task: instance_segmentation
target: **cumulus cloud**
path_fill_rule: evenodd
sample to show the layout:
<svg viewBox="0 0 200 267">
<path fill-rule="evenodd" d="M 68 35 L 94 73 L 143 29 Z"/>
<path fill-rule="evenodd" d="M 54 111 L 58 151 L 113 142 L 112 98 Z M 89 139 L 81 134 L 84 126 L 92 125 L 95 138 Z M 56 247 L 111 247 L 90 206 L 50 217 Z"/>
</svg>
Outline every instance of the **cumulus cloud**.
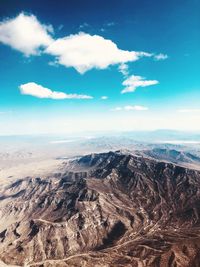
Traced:
<svg viewBox="0 0 200 267">
<path fill-rule="evenodd" d="M 146 52 L 142 52 L 128 51 L 119 49 L 115 43 L 108 39 L 104 39 L 102 36 L 96 35 L 92 35 L 81 32 L 80 33 L 72 35 L 62 38 L 56 40 L 47 47 L 46 53 L 56 56 L 56 61 L 60 64 L 66 67 L 71 67 L 75 68 L 78 72 L 82 74 L 87 71 L 93 68 L 102 69 L 106 69 L 109 65 L 120 64 L 127 62 L 135 61 L 142 57 L 148 57 L 152 55 Z"/>
<path fill-rule="evenodd" d="M 119 64 L 119 71 L 125 76 L 129 75 L 127 63 L 138 60 L 142 57 L 151 57 L 157 60 L 162 60 L 167 58 L 167 55 L 161 53 L 157 55 L 153 53 L 131 51 L 119 49 L 114 42 L 99 35 L 92 35 L 82 32 L 57 39 L 52 38 L 53 30 L 53 26 L 42 24 L 37 18 L 37 17 L 31 14 L 26 14 L 22 12 L 17 17 L 4 20 L 5 21 L 0 22 L 0 42 L 13 48 L 21 52 L 27 56 L 45 53 L 54 56 L 53 60 L 48 64 L 57 66 L 59 64 L 68 67 L 72 67 L 82 74 L 94 68 L 99 69 L 105 69 L 112 65 Z M 88 27 L 90 24 L 84 23 L 79 27 L 81 28 Z M 110 22 L 106 26 L 113 26 L 114 22 Z M 59 28 L 64 27 L 61 24 Z"/>
<path fill-rule="evenodd" d="M 168 55 L 161 53 L 156 55 L 155 54 L 154 59 L 158 61 L 167 59 L 168 57 Z"/>
<path fill-rule="evenodd" d="M 50 34 L 54 31 L 51 25 L 45 25 L 40 23 L 34 15 L 27 15 L 21 12 L 16 18 L 4 20 L 5 21 L 0 22 L 0 42 L 10 46 L 10 47 L 23 53 L 27 56 L 32 55 L 37 55 L 41 47 L 47 47 L 52 42 L 52 38 Z"/>
<path fill-rule="evenodd" d="M 126 86 L 125 87 L 121 92 L 122 94 L 130 92 L 134 92 L 138 87 L 144 87 L 157 84 L 160 83 L 156 80 L 146 80 L 144 77 L 132 75 L 129 77 L 124 81 L 123 81 L 122 85 Z"/>
<path fill-rule="evenodd" d="M 62 99 L 89 99 L 93 98 L 92 96 L 75 94 L 67 94 L 63 92 L 53 91 L 40 85 L 33 82 L 28 82 L 30 83 L 23 84 L 19 86 L 19 87 L 21 94 L 34 96 L 35 97 L 40 98 L 44 98 L 57 99 L 55 100 Z"/>
<path fill-rule="evenodd" d="M 108 98 L 108 96 L 102 96 L 101 99 L 103 100 L 107 100 Z"/>
<path fill-rule="evenodd" d="M 143 106 L 137 105 L 131 106 L 133 105 L 126 105 L 128 106 L 118 107 L 115 108 L 111 111 L 123 111 L 121 110 L 128 111 L 146 111 L 150 108 Z"/>
<path fill-rule="evenodd" d="M 183 113 L 196 113 L 200 112 L 200 109 L 179 109 L 178 112 Z"/>
</svg>

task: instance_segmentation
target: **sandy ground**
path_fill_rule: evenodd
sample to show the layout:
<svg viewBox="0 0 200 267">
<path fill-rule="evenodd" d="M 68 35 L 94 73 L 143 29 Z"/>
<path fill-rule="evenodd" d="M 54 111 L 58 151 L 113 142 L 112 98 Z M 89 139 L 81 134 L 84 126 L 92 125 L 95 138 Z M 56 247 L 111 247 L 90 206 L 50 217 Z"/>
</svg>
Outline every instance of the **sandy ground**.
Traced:
<svg viewBox="0 0 200 267">
<path fill-rule="evenodd" d="M 33 161 L 35 162 L 22 163 L 15 165 L 17 166 L 5 167 L 0 170 L 0 184 L 5 184 L 9 183 L 14 180 L 26 177 L 44 177 L 44 178 L 53 173 L 55 173 L 61 171 L 64 160 L 50 159 L 46 159 L 48 160 L 40 160 L 37 162 Z"/>
</svg>

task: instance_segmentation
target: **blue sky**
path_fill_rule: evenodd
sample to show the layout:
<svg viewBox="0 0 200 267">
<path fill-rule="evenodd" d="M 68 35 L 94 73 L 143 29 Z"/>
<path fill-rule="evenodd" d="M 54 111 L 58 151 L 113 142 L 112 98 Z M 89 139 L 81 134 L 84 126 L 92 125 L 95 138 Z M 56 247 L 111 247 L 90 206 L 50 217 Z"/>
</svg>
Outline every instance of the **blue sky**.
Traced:
<svg viewBox="0 0 200 267">
<path fill-rule="evenodd" d="M 0 134 L 22 134 L 94 131 L 150 130 L 159 129 L 200 130 L 200 77 L 199 72 L 200 48 L 200 0 L 194 0 L 146 1 L 142 0 L 100 1 L 95 0 L 77 1 L 20 1 L 2 0 L 0 12 L 0 94 Z"/>
</svg>

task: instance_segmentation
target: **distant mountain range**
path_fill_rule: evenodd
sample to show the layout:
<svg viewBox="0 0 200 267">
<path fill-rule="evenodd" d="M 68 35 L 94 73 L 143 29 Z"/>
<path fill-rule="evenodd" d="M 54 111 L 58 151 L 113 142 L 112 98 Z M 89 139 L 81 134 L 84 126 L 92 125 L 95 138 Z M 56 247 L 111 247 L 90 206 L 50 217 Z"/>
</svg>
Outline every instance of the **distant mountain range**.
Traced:
<svg viewBox="0 0 200 267">
<path fill-rule="evenodd" d="M 200 169 L 200 157 L 196 155 L 189 152 L 175 150 L 175 149 L 156 148 L 149 150 L 140 151 L 139 154 L 153 158 L 159 160 L 170 162 L 180 165 L 186 166 L 187 167 L 191 167 L 195 168 Z"/>
</svg>

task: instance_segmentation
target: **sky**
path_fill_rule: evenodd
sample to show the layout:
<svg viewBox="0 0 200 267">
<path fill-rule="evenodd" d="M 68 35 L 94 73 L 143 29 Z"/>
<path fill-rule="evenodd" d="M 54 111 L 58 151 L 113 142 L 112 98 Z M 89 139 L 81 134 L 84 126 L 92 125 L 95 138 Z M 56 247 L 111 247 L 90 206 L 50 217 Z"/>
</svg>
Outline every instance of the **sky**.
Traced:
<svg viewBox="0 0 200 267">
<path fill-rule="evenodd" d="M 49 0 L 0 0 L 0 135 L 22 134 L 59 133 L 77 133 L 87 131 L 123 131 L 169 129 L 200 131 L 200 31 L 200 0 L 194 0 L 100 0 L 61 0 L 57 1 Z"/>
</svg>

